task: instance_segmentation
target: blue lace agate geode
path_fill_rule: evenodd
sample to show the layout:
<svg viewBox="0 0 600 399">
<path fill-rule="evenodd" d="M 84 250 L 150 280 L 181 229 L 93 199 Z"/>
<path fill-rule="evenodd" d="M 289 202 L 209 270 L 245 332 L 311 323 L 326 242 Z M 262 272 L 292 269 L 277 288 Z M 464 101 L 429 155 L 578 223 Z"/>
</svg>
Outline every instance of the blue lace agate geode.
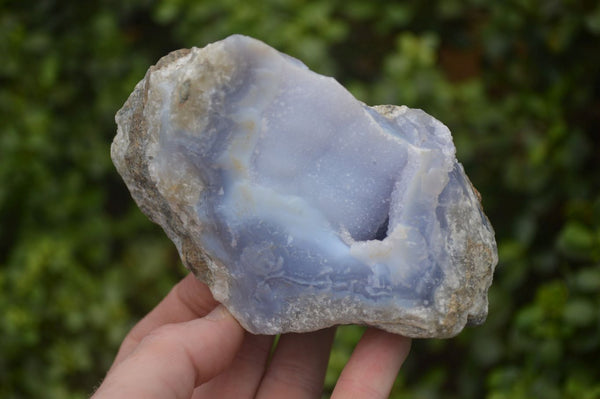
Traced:
<svg viewBox="0 0 600 399">
<path fill-rule="evenodd" d="M 487 313 L 487 293 L 497 259 L 493 230 L 483 212 L 477 194 L 456 159 L 451 134 L 443 124 L 422 111 L 396 106 L 366 107 L 333 79 L 311 72 L 304 64 L 252 38 L 236 35 L 201 49 L 179 50 L 161 59 L 145 76 L 117 115 L 118 132 L 112 147 L 112 159 L 141 209 L 163 228 L 176 245 L 186 266 L 210 286 L 213 293 L 250 332 L 266 334 L 309 331 L 337 324 L 360 323 L 415 337 L 447 337 L 457 334 L 467 322 L 482 323 Z"/>
</svg>

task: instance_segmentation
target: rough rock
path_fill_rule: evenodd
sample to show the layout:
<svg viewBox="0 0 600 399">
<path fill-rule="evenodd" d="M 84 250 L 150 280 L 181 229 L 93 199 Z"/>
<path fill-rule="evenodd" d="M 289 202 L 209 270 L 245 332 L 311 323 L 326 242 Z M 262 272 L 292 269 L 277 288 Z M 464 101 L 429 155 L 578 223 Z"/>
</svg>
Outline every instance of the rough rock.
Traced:
<svg viewBox="0 0 600 399">
<path fill-rule="evenodd" d="M 113 161 L 142 212 L 161 226 L 177 247 L 184 265 L 209 285 L 215 298 L 224 304 L 249 332 L 264 334 L 311 331 L 338 324 L 366 324 L 411 337 L 449 337 L 458 334 L 466 324 L 481 324 L 487 315 L 487 294 L 497 260 L 494 232 L 482 209 L 478 195 L 455 157 L 455 149 L 447 126 L 420 110 L 390 105 L 370 107 L 358 101 L 334 79 L 316 74 L 299 61 L 249 37 L 235 35 L 205 47 L 174 51 L 149 69 L 116 117 L 118 129 L 111 151 Z"/>
</svg>

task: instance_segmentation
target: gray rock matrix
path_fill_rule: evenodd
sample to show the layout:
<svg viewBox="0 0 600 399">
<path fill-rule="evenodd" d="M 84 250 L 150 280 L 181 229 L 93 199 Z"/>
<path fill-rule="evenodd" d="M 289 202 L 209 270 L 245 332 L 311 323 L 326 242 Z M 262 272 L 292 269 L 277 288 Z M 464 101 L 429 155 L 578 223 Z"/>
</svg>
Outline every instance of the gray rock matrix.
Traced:
<svg viewBox="0 0 600 399">
<path fill-rule="evenodd" d="M 360 102 L 333 79 L 311 72 L 303 63 L 249 37 L 235 35 L 205 47 L 174 51 L 150 68 L 116 116 L 118 131 L 111 148 L 112 159 L 139 207 L 150 219 L 161 226 L 176 246 L 185 266 L 200 278 L 248 331 L 259 334 L 311 331 L 339 324 L 365 324 L 410 337 L 452 337 L 468 324 L 482 324 L 487 314 L 487 294 L 498 258 L 494 232 L 481 207 L 480 198 L 457 161 L 451 135 L 447 127 L 421 110 L 389 105 L 370 107 Z"/>
</svg>

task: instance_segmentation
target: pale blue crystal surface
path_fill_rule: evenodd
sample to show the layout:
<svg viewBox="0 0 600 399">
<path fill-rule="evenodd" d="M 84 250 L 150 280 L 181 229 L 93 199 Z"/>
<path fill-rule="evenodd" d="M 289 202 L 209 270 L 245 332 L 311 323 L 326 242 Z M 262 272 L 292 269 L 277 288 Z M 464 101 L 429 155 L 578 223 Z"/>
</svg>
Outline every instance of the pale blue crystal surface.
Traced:
<svg viewBox="0 0 600 399">
<path fill-rule="evenodd" d="M 117 116 L 119 130 L 112 148 L 112 158 L 142 210 L 163 227 L 178 249 L 185 264 L 208 283 L 213 293 L 250 332 L 270 334 L 313 330 L 336 324 L 364 323 L 411 336 L 444 337 L 457 334 L 468 321 L 481 322 L 487 313 L 487 291 L 497 259 L 493 230 L 483 213 L 478 196 L 455 157 L 455 148 L 448 128 L 421 110 L 395 106 L 370 107 L 358 101 L 334 79 L 310 71 L 304 64 L 252 38 L 236 35 L 203 48 L 181 51 L 166 57 L 148 72 Z"/>
</svg>

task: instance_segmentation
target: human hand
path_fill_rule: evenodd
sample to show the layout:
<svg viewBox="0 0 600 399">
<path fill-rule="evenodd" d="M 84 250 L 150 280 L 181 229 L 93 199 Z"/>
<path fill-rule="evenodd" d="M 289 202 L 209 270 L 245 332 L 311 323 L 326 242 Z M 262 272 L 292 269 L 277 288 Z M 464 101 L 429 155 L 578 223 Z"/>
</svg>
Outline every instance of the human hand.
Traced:
<svg viewBox="0 0 600 399">
<path fill-rule="evenodd" d="M 92 398 L 96 399 L 141 398 L 181 399 L 220 398 L 320 398 L 335 328 L 308 333 L 282 335 L 269 362 L 269 356 L 274 337 L 247 333 L 243 329 L 224 307 L 214 300 L 207 286 L 190 274 L 175 286 L 162 302 L 135 326 L 124 340 L 114 362 L 105 379 Z M 410 350 L 410 339 L 369 327 L 360 340 L 337 382 L 331 398 L 384 398 L 388 396 L 398 371 Z"/>
</svg>

